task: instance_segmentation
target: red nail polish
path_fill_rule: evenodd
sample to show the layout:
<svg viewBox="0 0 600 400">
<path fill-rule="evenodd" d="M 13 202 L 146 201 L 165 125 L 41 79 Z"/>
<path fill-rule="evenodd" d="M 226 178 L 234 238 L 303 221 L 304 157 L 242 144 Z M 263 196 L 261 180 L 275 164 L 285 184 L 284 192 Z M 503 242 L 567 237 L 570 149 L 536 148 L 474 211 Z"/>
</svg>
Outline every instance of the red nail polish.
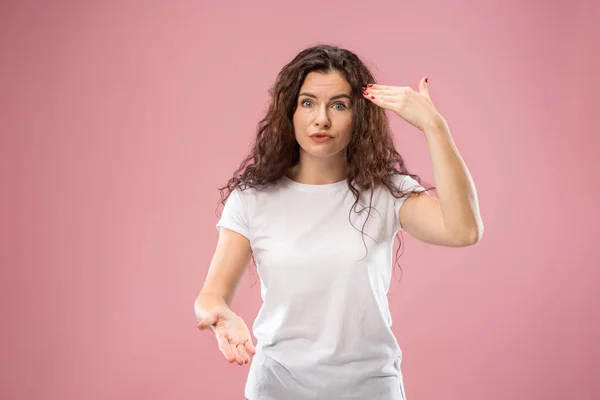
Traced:
<svg viewBox="0 0 600 400">
<path fill-rule="evenodd" d="M 372 87 L 374 85 L 372 84 L 368 84 L 368 87 Z"/>
<path fill-rule="evenodd" d="M 371 99 L 375 99 L 375 97 L 373 96 L 371 96 Z"/>
<path fill-rule="evenodd" d="M 362 90 L 366 90 L 366 87 L 362 87 Z"/>
<path fill-rule="evenodd" d="M 363 91 L 363 95 L 367 95 L 369 94 L 365 91 L 364 93 Z"/>
<path fill-rule="evenodd" d="M 428 78 L 429 77 L 425 78 L 425 83 L 428 83 Z"/>
</svg>

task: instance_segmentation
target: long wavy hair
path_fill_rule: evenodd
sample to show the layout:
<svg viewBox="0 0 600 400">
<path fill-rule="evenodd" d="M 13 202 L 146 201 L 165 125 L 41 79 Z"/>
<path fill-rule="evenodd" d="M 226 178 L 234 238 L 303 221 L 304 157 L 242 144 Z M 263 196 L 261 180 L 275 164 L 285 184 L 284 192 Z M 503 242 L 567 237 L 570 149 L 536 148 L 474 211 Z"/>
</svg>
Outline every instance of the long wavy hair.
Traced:
<svg viewBox="0 0 600 400">
<path fill-rule="evenodd" d="M 411 192 L 404 192 L 394 185 L 392 178 L 395 174 L 409 175 L 421 184 L 421 179 L 416 175 L 409 173 L 402 157 L 395 148 L 386 113 L 382 108 L 363 98 L 362 87 L 375 82 L 374 77 L 360 58 L 351 51 L 322 43 L 302 51 L 280 71 L 274 84 L 269 90 L 271 100 L 265 117 L 259 122 L 252 150 L 243 161 L 225 186 L 218 188 L 221 194 L 220 205 L 224 206 L 227 199 L 234 189 L 263 188 L 281 178 L 288 170 L 300 161 L 300 147 L 295 138 L 293 116 L 296 110 L 299 91 L 307 75 L 311 72 L 327 73 L 338 72 L 345 78 L 352 88 L 353 130 L 351 140 L 346 150 L 348 188 L 357 200 L 349 211 L 349 218 L 352 211 L 360 213 L 365 209 L 357 211 L 356 207 L 359 202 L 361 192 L 370 191 L 369 213 L 361 230 L 364 244 L 364 227 L 371 214 L 371 208 L 374 189 L 382 185 L 396 198 L 406 197 Z M 397 236 L 399 245 L 396 255 L 396 261 L 400 260 L 398 253 L 402 247 L 401 230 Z M 252 259 L 256 267 L 256 261 L 253 254 Z"/>
</svg>

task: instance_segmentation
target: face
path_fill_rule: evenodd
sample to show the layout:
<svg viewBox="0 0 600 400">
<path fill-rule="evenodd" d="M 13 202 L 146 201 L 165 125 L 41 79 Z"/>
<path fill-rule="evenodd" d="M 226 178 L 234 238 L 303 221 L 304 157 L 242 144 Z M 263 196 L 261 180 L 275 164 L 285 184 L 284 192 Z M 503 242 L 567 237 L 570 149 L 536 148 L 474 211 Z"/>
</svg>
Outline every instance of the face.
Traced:
<svg viewBox="0 0 600 400">
<path fill-rule="evenodd" d="M 345 150 L 350 142 L 352 135 L 352 117 L 351 88 L 349 83 L 337 72 L 321 73 L 311 71 L 306 77 L 299 92 L 296 110 L 293 117 L 293 124 L 295 132 L 295 137 L 300 146 L 301 158 L 307 155 L 320 158 L 335 157 L 345 158 Z M 324 140 L 312 135 L 319 133 L 328 136 Z"/>
</svg>

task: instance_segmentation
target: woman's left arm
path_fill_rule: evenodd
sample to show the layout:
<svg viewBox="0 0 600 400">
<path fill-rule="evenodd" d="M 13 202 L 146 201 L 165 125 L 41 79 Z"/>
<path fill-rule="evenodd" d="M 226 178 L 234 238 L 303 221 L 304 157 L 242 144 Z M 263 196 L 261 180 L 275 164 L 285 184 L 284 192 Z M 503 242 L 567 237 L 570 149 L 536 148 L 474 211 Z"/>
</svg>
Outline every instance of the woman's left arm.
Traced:
<svg viewBox="0 0 600 400">
<path fill-rule="evenodd" d="M 432 196 L 413 194 L 407 198 L 400 209 L 398 217 L 403 229 L 416 238 L 425 242 L 444 246 L 459 247 L 471 245 L 479 241 L 484 233 L 475 186 L 469 172 L 456 147 L 446 121 L 435 108 L 429 96 L 427 85 L 427 78 L 422 78 L 419 87 L 419 93 L 408 87 L 402 87 L 378 85 L 371 85 L 364 90 L 364 96 L 378 106 L 391 110 L 424 133 L 427 143 L 432 164 L 438 199 Z"/>
</svg>

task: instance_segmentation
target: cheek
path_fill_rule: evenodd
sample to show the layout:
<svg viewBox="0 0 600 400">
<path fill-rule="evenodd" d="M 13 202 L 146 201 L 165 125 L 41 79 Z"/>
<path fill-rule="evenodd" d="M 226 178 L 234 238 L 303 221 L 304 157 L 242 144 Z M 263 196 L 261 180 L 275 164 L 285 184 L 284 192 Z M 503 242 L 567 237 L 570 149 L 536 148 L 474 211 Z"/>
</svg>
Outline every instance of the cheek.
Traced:
<svg viewBox="0 0 600 400">
<path fill-rule="evenodd" d="M 353 130 L 353 120 L 351 115 L 347 116 L 346 116 L 342 122 L 344 133 L 351 135 L 351 133 Z"/>
<path fill-rule="evenodd" d="M 296 111 L 293 116 L 293 125 L 295 130 L 301 130 L 303 126 L 304 119 L 302 113 L 297 111 Z"/>
</svg>

